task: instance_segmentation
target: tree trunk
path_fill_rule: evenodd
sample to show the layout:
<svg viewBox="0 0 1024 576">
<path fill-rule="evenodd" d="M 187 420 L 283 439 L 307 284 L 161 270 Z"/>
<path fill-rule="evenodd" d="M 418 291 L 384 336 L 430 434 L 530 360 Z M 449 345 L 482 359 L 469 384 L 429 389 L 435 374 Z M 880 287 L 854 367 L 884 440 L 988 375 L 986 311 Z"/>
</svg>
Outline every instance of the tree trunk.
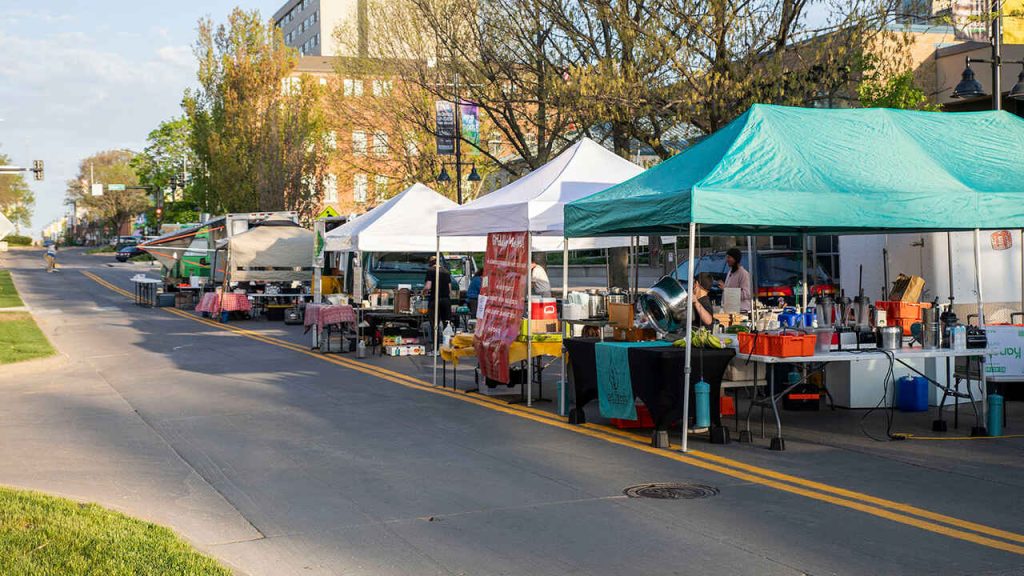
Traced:
<svg viewBox="0 0 1024 576">
<path fill-rule="evenodd" d="M 608 249 L 608 271 L 609 275 L 608 286 L 625 289 L 630 285 L 628 259 L 629 249 L 625 247 Z M 629 159 L 629 140 L 625 127 L 620 123 L 613 123 L 612 132 L 614 152 L 621 157 Z"/>
</svg>

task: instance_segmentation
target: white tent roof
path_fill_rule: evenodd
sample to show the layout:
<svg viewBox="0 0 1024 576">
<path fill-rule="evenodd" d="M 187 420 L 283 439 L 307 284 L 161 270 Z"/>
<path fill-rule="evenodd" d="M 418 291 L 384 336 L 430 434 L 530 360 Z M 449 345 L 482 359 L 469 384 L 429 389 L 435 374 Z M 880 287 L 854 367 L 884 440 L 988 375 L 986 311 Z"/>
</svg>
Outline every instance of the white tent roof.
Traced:
<svg viewBox="0 0 1024 576">
<path fill-rule="evenodd" d="M 333 251 L 388 252 L 434 252 L 437 245 L 437 215 L 439 211 L 457 208 L 457 204 L 421 183 L 416 183 L 383 204 L 335 229 L 325 234 L 325 250 Z M 441 239 L 441 251 L 483 252 L 486 248 L 486 234 L 478 235 L 469 234 Z"/>
<path fill-rule="evenodd" d="M 512 183 L 463 206 L 441 211 L 438 215 L 437 231 L 440 236 L 475 236 L 495 232 L 529 231 L 534 233 L 533 249 L 546 251 L 562 249 L 563 206 L 567 203 L 603 190 L 644 172 L 642 168 L 622 158 L 590 139 L 584 138 L 544 165 Z M 609 238 L 591 239 L 581 238 L 570 241 L 570 248 L 577 249 L 629 245 L 629 238 Z"/>
</svg>

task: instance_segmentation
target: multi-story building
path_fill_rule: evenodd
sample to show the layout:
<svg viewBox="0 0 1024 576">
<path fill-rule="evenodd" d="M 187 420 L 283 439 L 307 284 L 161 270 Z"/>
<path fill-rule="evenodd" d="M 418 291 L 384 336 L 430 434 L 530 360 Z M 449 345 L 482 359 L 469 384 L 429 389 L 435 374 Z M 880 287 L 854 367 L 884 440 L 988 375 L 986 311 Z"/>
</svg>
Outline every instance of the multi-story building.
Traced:
<svg viewBox="0 0 1024 576">
<path fill-rule="evenodd" d="M 307 56 L 354 56 L 366 53 L 366 39 L 367 0 L 288 0 L 273 16 L 273 23 L 282 31 L 286 44 L 299 50 L 300 54 Z M 335 37 L 335 31 L 342 25 L 351 26 L 360 39 L 353 47 L 342 45 Z"/>
</svg>

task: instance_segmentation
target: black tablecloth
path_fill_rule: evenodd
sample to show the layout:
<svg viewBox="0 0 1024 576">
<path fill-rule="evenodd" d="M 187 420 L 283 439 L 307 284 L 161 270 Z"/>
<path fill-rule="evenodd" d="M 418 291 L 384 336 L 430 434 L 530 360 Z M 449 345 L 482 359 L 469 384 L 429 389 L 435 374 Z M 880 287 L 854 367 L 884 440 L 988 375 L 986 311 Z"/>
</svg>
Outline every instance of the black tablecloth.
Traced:
<svg viewBox="0 0 1024 576">
<path fill-rule="evenodd" d="M 685 349 L 667 345 L 663 347 L 638 347 L 629 349 L 630 376 L 634 395 L 642 400 L 649 410 L 658 430 L 666 430 L 682 416 L 682 395 L 685 359 Z M 569 357 L 569 375 L 574 391 L 574 405 L 570 413 L 570 422 L 586 422 L 584 407 L 598 396 L 595 345 L 599 340 L 588 338 L 572 338 L 564 341 Z M 721 427 L 720 405 L 721 383 L 726 367 L 736 353 L 733 349 L 694 349 L 692 355 L 690 398 L 690 416 L 695 412 L 694 386 L 702 377 L 710 386 L 711 427 Z"/>
</svg>

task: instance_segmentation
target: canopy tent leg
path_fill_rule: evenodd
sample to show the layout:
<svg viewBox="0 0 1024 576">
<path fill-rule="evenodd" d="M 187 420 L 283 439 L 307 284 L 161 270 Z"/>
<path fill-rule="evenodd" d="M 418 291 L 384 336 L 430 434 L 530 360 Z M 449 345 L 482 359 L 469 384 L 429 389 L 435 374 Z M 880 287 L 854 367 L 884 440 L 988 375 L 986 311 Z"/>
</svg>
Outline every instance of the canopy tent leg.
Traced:
<svg viewBox="0 0 1024 576">
<path fill-rule="evenodd" d="M 890 271 L 889 260 L 889 234 L 884 234 L 883 255 L 883 284 L 881 296 L 881 300 L 888 300 Z"/>
<path fill-rule="evenodd" d="M 1020 234 L 1021 258 L 1020 266 L 1021 264 L 1021 279 L 1020 277 L 1021 285 L 1021 312 L 1024 313 L 1024 229 L 1020 229 Z"/>
<path fill-rule="evenodd" d="M 756 267 L 754 263 L 754 245 L 752 236 L 747 235 L 746 239 L 747 243 L 747 248 L 746 263 L 750 277 L 751 282 L 750 289 L 751 300 L 750 320 L 751 326 L 756 326 L 757 318 L 755 313 L 757 296 Z"/>
<path fill-rule="evenodd" d="M 805 233 L 801 233 L 801 251 L 802 273 L 801 298 L 802 313 L 805 313 L 807 309 L 808 295 L 807 266 L 807 237 Z"/>
<path fill-rule="evenodd" d="M 950 305 L 952 306 L 954 296 L 953 253 L 953 249 L 951 233 L 947 231 L 947 251 L 948 273 L 949 297 Z"/>
<path fill-rule="evenodd" d="M 561 358 L 561 374 L 558 392 L 559 396 L 558 401 L 558 413 L 561 417 L 565 415 L 565 403 L 566 369 L 567 357 L 564 345 L 563 344 Z M 562 304 L 563 318 L 567 300 L 568 288 L 568 278 L 569 238 L 563 238 L 563 255 L 562 272 L 563 276 L 562 287 Z M 564 325 L 562 328 L 563 340 L 565 336 L 565 328 Z"/>
<path fill-rule="evenodd" d="M 692 222 L 689 225 L 688 267 L 687 285 L 689 289 L 688 302 L 686 314 L 686 342 L 684 368 L 683 402 L 682 419 L 682 431 L 681 452 L 688 452 L 689 405 L 690 383 L 692 352 L 692 337 L 693 301 L 695 244 L 696 240 L 696 224 Z"/>
<path fill-rule="evenodd" d="M 673 265 L 672 270 L 669 275 L 673 276 L 678 278 L 677 270 L 679 265 L 678 260 L 678 248 L 679 236 L 675 236 L 674 240 L 673 249 Z"/>
<path fill-rule="evenodd" d="M 634 280 L 633 284 L 634 290 L 633 298 L 636 298 L 639 293 L 639 262 L 640 240 L 640 236 L 635 236 L 634 247 Z"/>
<path fill-rule="evenodd" d="M 532 311 L 531 307 L 532 293 L 532 233 L 528 230 L 526 234 L 527 250 L 527 279 L 526 302 L 525 306 L 526 310 L 527 326 L 527 389 L 526 402 L 528 407 L 532 407 L 532 391 L 533 369 L 532 344 Z"/>
<path fill-rule="evenodd" d="M 984 326 L 985 322 L 981 267 L 980 242 L 980 230 L 975 227 L 974 234 L 974 252 L 976 281 L 977 303 L 978 323 L 979 327 Z M 981 414 L 982 420 L 978 425 L 979 429 L 987 426 L 987 383 L 984 364 L 984 355 L 979 358 L 979 374 L 981 390 L 982 411 Z"/>
<path fill-rule="evenodd" d="M 438 362 L 437 361 L 439 353 L 438 344 L 439 303 L 439 297 L 440 287 L 438 286 L 440 273 L 440 236 L 436 236 L 436 241 L 435 264 L 435 278 L 432 286 L 434 303 L 433 323 L 431 331 L 433 342 L 433 367 L 432 384 L 436 386 Z"/>
</svg>

